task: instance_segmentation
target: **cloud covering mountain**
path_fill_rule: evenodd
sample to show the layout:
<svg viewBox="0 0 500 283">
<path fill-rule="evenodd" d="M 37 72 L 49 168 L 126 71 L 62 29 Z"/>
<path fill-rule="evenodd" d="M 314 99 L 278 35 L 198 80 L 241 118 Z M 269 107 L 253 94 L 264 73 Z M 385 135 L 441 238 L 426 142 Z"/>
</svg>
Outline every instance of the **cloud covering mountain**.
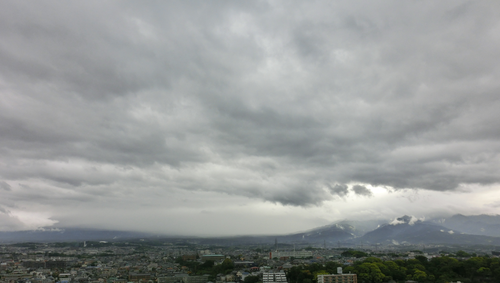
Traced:
<svg viewBox="0 0 500 283">
<path fill-rule="evenodd" d="M 312 2 L 287 1 L 225 2 L 186 1 L 147 3 L 86 1 L 82 2 L 19 1 L 0 3 L 0 195 L 0 230 L 14 230 L 53 225 L 136 229 L 180 233 L 234 234 L 235 225 L 242 233 L 290 232 L 322 225 L 351 216 L 391 217 L 404 214 L 496 213 L 500 202 L 496 193 L 500 176 L 499 61 L 500 50 L 498 2 L 441 1 L 437 2 L 366 1 Z"/>
</svg>

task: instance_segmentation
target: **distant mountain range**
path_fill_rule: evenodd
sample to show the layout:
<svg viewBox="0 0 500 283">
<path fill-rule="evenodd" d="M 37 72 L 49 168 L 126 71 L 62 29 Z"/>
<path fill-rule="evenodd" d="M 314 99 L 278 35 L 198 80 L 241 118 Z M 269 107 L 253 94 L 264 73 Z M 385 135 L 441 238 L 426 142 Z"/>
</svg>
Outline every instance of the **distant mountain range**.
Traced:
<svg viewBox="0 0 500 283">
<path fill-rule="evenodd" d="M 458 214 L 448 218 L 444 218 L 434 219 L 430 221 L 432 222 L 441 225 L 447 228 L 459 231 L 468 234 L 482 235 L 487 236 L 500 237 L 500 215 L 482 215 L 466 216 Z"/>
<path fill-rule="evenodd" d="M 469 245 L 481 244 L 494 245 L 500 245 L 500 237 L 496 237 L 480 235 L 469 234 L 440 225 L 433 222 L 427 222 L 407 216 L 403 216 L 366 234 L 357 240 L 359 242 L 387 244 L 392 244 L 396 245 L 408 243 L 409 244 L 446 244 Z"/>
<path fill-rule="evenodd" d="M 380 220 L 358 221 L 345 220 L 304 232 L 285 235 L 221 237 L 201 238 L 185 237 L 200 243 L 209 244 L 235 245 L 240 244 L 273 244 L 276 240 L 281 245 L 304 244 L 321 244 L 336 245 L 340 242 L 344 245 L 363 244 L 399 245 L 406 244 L 442 244 L 475 245 L 479 244 L 488 245 L 500 245 L 500 215 L 486 215 L 466 216 L 458 214 L 448 218 L 433 219 L 426 221 L 410 216 L 404 216 L 389 222 Z M 19 242 L 60 242 L 83 241 L 117 241 L 138 238 L 167 237 L 167 236 L 136 232 L 99 230 L 93 229 L 60 228 L 58 229 L 42 229 L 31 231 L 0 232 L 0 243 Z"/>
<path fill-rule="evenodd" d="M 323 243 L 327 243 L 348 242 L 351 240 L 362 236 L 368 232 L 375 229 L 385 222 L 381 220 L 357 221 L 344 220 L 339 222 L 329 225 L 313 229 L 306 232 L 287 235 L 277 237 L 278 241 L 283 242 L 290 242 Z"/>
</svg>

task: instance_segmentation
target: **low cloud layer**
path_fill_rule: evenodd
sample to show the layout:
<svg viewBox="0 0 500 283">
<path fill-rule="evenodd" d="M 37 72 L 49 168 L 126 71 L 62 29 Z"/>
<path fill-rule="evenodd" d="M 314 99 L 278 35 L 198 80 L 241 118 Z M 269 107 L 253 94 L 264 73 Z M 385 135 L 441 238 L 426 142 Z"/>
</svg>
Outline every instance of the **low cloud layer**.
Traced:
<svg viewBox="0 0 500 283">
<path fill-rule="evenodd" d="M 325 201 L 345 201 L 350 196 L 378 201 L 370 188 L 385 188 L 390 191 L 423 190 L 441 192 L 479 192 L 476 188 L 496 185 L 500 180 L 499 132 L 500 48 L 498 11 L 500 3 L 461 1 L 417 2 L 384 1 L 377 3 L 367 1 L 313 2 L 175 2 L 143 4 L 128 1 L 112 2 L 48 2 L 29 1 L 0 3 L 0 158 L 0 205 L 13 213 L 44 214 L 44 224 L 62 221 L 65 216 L 54 208 L 72 208 L 81 213 L 107 204 L 119 214 L 133 198 L 139 209 L 156 199 L 196 199 L 205 193 L 218 195 L 217 205 L 244 199 L 300 209 L 310 209 L 324 205 Z"/>
</svg>

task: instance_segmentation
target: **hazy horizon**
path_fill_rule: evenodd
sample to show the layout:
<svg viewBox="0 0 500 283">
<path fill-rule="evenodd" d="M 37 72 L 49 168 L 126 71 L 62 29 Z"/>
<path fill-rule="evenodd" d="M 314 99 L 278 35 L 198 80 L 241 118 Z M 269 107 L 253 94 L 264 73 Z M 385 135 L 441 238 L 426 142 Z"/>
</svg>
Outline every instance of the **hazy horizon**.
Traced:
<svg viewBox="0 0 500 283">
<path fill-rule="evenodd" d="M 136 233 L 145 235 L 172 238 L 209 238 L 213 237 L 217 238 L 247 237 L 265 237 L 263 236 L 275 237 L 319 231 L 341 224 L 349 224 L 354 225 L 354 228 L 364 230 L 364 233 L 372 231 L 384 225 L 396 225 L 405 222 L 400 222 L 402 217 L 408 216 L 412 220 L 408 223 L 411 225 L 417 221 L 427 223 L 431 223 L 435 225 L 444 225 L 444 220 L 453 216 L 458 216 L 463 214 L 448 215 L 435 216 L 435 218 L 428 218 L 424 217 L 418 218 L 412 215 L 403 215 L 390 219 L 383 218 L 365 219 L 359 219 L 355 220 L 345 219 L 332 222 L 325 225 L 314 227 L 309 229 L 292 231 L 279 233 L 264 233 L 266 232 L 241 234 L 236 231 L 232 234 L 224 233 L 220 234 L 212 233 L 179 234 L 162 231 L 145 231 L 131 227 L 128 229 L 111 229 L 104 227 L 61 226 L 57 223 L 51 226 L 45 227 L 37 227 L 36 229 L 8 231 L 0 231 L 1 232 L 30 232 L 34 231 L 43 232 L 59 232 L 63 233 L 69 231 L 102 231 Z M 467 217 L 484 216 L 488 216 L 499 217 L 499 214 L 482 214 L 480 215 L 462 215 Z M 464 233 L 471 235 L 482 234 L 480 233 Z M 121 235 L 118 239 L 124 239 Z"/>
</svg>

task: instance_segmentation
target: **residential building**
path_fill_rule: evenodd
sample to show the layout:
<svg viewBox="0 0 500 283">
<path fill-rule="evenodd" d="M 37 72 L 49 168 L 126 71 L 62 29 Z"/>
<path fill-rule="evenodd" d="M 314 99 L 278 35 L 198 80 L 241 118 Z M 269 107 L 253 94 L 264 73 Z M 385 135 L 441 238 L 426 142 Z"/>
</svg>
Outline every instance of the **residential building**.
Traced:
<svg viewBox="0 0 500 283">
<path fill-rule="evenodd" d="M 279 271 L 281 272 L 264 272 L 263 275 L 263 283 L 281 282 L 286 283 L 287 281 L 286 276 L 284 271 Z"/>
<path fill-rule="evenodd" d="M 318 283 L 357 283 L 357 275 L 355 274 L 331 274 L 329 275 L 318 275 L 317 280 Z"/>
</svg>

